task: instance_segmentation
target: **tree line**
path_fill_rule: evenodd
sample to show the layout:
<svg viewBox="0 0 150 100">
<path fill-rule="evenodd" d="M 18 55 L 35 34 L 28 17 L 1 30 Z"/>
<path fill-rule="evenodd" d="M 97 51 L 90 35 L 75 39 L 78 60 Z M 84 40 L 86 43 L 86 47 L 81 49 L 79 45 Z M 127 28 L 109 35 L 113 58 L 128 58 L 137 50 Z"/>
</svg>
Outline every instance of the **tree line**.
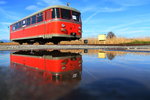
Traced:
<svg viewBox="0 0 150 100">
<path fill-rule="evenodd" d="M 106 39 L 107 37 L 107 39 L 111 39 L 116 37 L 115 33 L 111 32 L 108 32 L 107 35 Z"/>
</svg>

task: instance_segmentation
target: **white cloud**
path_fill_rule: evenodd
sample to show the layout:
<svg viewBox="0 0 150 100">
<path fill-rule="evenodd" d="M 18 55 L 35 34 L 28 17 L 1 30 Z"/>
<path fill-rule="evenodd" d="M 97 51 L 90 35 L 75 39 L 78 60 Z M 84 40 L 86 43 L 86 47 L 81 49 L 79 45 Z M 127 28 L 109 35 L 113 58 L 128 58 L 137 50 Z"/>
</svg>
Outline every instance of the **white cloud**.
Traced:
<svg viewBox="0 0 150 100">
<path fill-rule="evenodd" d="M 124 8 L 111 8 L 106 7 L 102 8 L 98 8 L 100 9 L 96 11 L 98 12 L 96 12 L 91 15 L 86 19 L 82 22 L 86 23 L 95 16 L 100 13 L 104 13 L 108 12 L 106 13 L 117 12 L 124 11 L 126 9 Z"/>
<path fill-rule="evenodd" d="M 145 13 L 147 14 L 141 14 L 137 16 L 140 17 L 144 17 L 144 18 L 148 16 L 150 16 L 150 13 Z"/>
<path fill-rule="evenodd" d="M 138 21 L 133 21 L 129 23 L 130 22 L 124 23 L 126 24 L 121 24 L 114 26 L 108 28 L 108 31 L 115 30 L 117 29 L 129 27 L 129 26 L 138 24 L 142 23 L 146 23 L 150 22 L 150 20 L 140 20 Z"/>
<path fill-rule="evenodd" d="M 20 19 L 20 18 L 17 13 L 10 11 L 8 11 L 4 9 L 0 8 L 0 11 L 1 15 L 6 16 L 4 17 L 12 20 L 16 20 Z"/>
<path fill-rule="evenodd" d="M 9 29 L 7 29 L 8 27 L 4 29 L 0 29 L 0 32 L 3 33 L 8 33 L 9 35 Z"/>
<path fill-rule="evenodd" d="M 48 5 L 63 5 L 64 3 L 59 0 L 41 0 Z"/>
<path fill-rule="evenodd" d="M 110 24 L 103 26 L 105 27 L 100 27 L 104 25 L 101 24 L 101 26 L 96 25 L 96 26 L 88 28 L 87 27 L 87 26 L 82 27 L 86 30 L 83 30 L 84 33 L 83 34 L 84 37 L 97 37 L 97 35 L 102 33 L 105 34 L 109 32 L 109 31 L 113 31 L 118 37 L 131 37 L 129 38 L 138 37 L 144 37 L 149 36 L 150 38 L 150 29 L 149 25 L 141 27 L 144 22 L 145 25 L 145 23 L 149 23 L 150 21 L 150 20 L 147 19 L 143 20 L 139 20 L 135 19 L 135 20 L 124 22 L 123 24 L 113 25 L 108 25 Z M 98 23 L 105 23 L 105 21 L 101 20 L 103 21 Z M 87 23 L 90 24 L 92 23 Z M 140 25 L 141 25 L 141 26 L 137 26 Z M 84 25 L 86 25 L 85 23 Z M 136 28 L 135 26 L 136 24 Z"/>
<path fill-rule="evenodd" d="M 8 2 L 4 1 L 0 1 L 0 4 L 6 4 Z"/>
<path fill-rule="evenodd" d="M 126 9 L 124 8 L 114 8 L 104 7 L 106 8 L 102 8 L 98 11 L 101 12 L 117 12 L 124 11 Z"/>
<path fill-rule="evenodd" d="M 88 2 L 90 0 L 83 0 L 83 2 Z"/>
<path fill-rule="evenodd" d="M 137 6 L 144 5 L 150 3 L 149 0 L 109 0 L 111 1 L 122 6 Z"/>
<path fill-rule="evenodd" d="M 9 40 L 9 33 L 10 35 L 9 29 L 9 25 L 13 23 L 9 22 L 1 22 L 0 25 L 1 29 L 0 27 L 0 31 L 1 35 L 0 33 L 0 38 L 3 39 Z"/>
<path fill-rule="evenodd" d="M 117 29 L 118 32 L 124 32 L 129 31 L 130 27 L 124 27 L 126 28 Z"/>
<path fill-rule="evenodd" d="M 93 12 L 97 11 L 97 8 L 93 6 L 87 6 L 89 7 L 85 7 L 81 9 L 81 12 L 84 13 L 89 12 Z"/>
<path fill-rule="evenodd" d="M 139 6 L 143 5 L 150 4 L 150 0 L 101 0 L 98 2 L 99 1 L 95 2 L 93 1 L 91 4 L 86 7 L 87 6 L 84 7 L 83 5 L 84 9 L 83 7 L 81 10 L 82 13 L 89 12 L 93 12 L 99 10 L 99 9 L 105 12 L 113 12 L 115 10 L 120 10 L 123 8 L 124 9 L 126 9 L 130 7 L 131 6 Z M 121 9 L 108 9 L 111 8 L 111 4 L 114 5 L 115 5 L 121 8 Z M 106 5 L 108 5 L 109 3 L 110 7 L 108 8 L 106 7 L 101 9 L 100 7 Z M 91 2 L 88 0 L 83 0 L 83 2 Z"/>
<path fill-rule="evenodd" d="M 10 25 L 12 23 L 8 22 L 1 22 L 2 25 Z"/>
<path fill-rule="evenodd" d="M 150 30 L 149 27 L 128 27 L 124 28 L 116 29 L 115 32 L 119 34 L 117 35 L 127 35 L 128 37 L 137 36 L 143 36 L 143 38 L 145 34 L 146 35 L 148 36 L 149 34 L 150 37 L 149 32 L 150 34 Z"/>
<path fill-rule="evenodd" d="M 94 13 L 88 17 L 88 18 L 83 21 L 83 23 L 86 23 L 95 16 L 100 12 L 96 12 Z"/>
<path fill-rule="evenodd" d="M 34 5 L 30 5 L 25 8 L 26 10 L 30 10 L 35 11 L 39 10 L 44 7 L 55 5 L 64 5 L 62 4 L 64 3 L 59 0 L 42 0 L 38 2 Z"/>
<path fill-rule="evenodd" d="M 115 8 L 111 7 L 101 7 L 93 6 L 90 6 L 82 8 L 81 12 L 83 13 L 88 12 L 96 12 L 94 11 L 101 12 L 117 12 L 126 10 L 126 8 L 124 7 Z"/>
<path fill-rule="evenodd" d="M 35 5 L 31 5 L 29 6 L 28 6 L 24 9 L 28 10 L 32 10 L 36 11 L 40 9 Z"/>
<path fill-rule="evenodd" d="M 128 30 L 126 31 L 114 31 L 118 34 L 116 35 L 120 37 L 124 36 L 132 38 L 135 37 L 142 37 L 142 38 L 148 35 L 148 31 L 144 30 Z"/>
<path fill-rule="evenodd" d="M 35 3 L 39 6 L 43 6 L 45 5 L 41 2 L 40 2 Z"/>
<path fill-rule="evenodd" d="M 5 26 L 1 27 L 0 32 L 1 33 L 0 36 L 1 39 L 5 39 L 9 40 L 9 28 L 7 26 L 3 27 Z"/>
<path fill-rule="evenodd" d="M 12 25 L 12 22 L 17 20 L 21 18 L 19 16 L 21 15 L 17 13 L 9 10 L 9 11 L 4 9 L 0 7 L 1 18 L 0 27 L 1 27 L 0 30 L 0 38 L 3 39 L 7 39 L 8 41 L 9 37 L 9 29 L 8 27 L 11 23 Z"/>
</svg>

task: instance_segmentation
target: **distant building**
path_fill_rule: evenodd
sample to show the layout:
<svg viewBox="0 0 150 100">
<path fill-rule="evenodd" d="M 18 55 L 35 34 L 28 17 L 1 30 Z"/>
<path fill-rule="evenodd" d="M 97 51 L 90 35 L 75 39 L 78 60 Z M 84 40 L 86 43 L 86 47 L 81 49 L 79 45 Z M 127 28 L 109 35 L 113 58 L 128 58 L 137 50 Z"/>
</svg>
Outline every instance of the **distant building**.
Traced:
<svg viewBox="0 0 150 100">
<path fill-rule="evenodd" d="M 106 39 L 106 34 L 101 34 L 99 35 L 98 36 L 98 40 L 101 41 L 105 41 Z"/>
</svg>

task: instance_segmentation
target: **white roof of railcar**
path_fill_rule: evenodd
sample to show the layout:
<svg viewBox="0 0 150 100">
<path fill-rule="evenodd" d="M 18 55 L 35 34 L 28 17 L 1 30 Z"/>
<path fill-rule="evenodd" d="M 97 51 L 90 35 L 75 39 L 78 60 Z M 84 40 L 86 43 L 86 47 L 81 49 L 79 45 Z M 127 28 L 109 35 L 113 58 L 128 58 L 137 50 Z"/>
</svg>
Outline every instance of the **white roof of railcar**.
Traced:
<svg viewBox="0 0 150 100">
<path fill-rule="evenodd" d="M 50 6 L 43 9 L 32 14 L 21 19 L 16 22 L 12 23 L 11 25 L 23 20 L 37 14 L 44 11 L 48 9 L 55 8 L 61 8 L 75 11 L 80 13 L 80 11 L 74 8 L 67 6 L 57 5 L 53 5 L 55 6 Z"/>
</svg>

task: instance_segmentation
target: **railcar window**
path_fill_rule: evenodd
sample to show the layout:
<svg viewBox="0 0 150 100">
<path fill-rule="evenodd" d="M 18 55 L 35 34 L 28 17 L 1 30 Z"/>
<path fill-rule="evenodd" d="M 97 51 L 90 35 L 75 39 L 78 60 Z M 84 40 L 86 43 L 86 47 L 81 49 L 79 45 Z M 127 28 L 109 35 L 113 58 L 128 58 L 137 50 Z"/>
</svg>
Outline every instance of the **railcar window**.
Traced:
<svg viewBox="0 0 150 100">
<path fill-rule="evenodd" d="M 26 25 L 26 20 L 23 20 L 22 23 L 22 27 L 25 27 Z"/>
<path fill-rule="evenodd" d="M 27 25 L 28 25 L 32 24 L 30 22 L 30 18 L 27 18 Z"/>
<path fill-rule="evenodd" d="M 36 22 L 36 15 L 35 15 L 31 17 L 32 21 L 31 24 L 37 23 Z"/>
<path fill-rule="evenodd" d="M 61 17 L 64 19 L 72 19 L 71 15 L 71 11 L 70 10 L 62 9 L 61 10 Z"/>
<path fill-rule="evenodd" d="M 18 27 L 19 28 L 23 27 L 22 26 L 22 22 L 20 20 Z"/>
<path fill-rule="evenodd" d="M 55 18 L 55 8 L 53 8 L 52 11 L 52 18 Z"/>
<path fill-rule="evenodd" d="M 60 18 L 59 8 L 57 8 L 55 9 L 56 17 L 56 18 Z"/>
<path fill-rule="evenodd" d="M 38 13 L 37 16 L 37 22 L 39 22 L 43 21 L 43 13 Z"/>
<path fill-rule="evenodd" d="M 49 9 L 47 12 L 46 10 L 45 19 L 47 20 L 51 18 L 51 11 Z"/>
<path fill-rule="evenodd" d="M 12 28 L 13 32 L 16 28 L 15 24 L 13 24 Z"/>
<path fill-rule="evenodd" d="M 18 22 L 16 28 L 17 26 L 17 30 L 19 27 L 19 24 Z"/>
<path fill-rule="evenodd" d="M 73 11 L 72 12 L 72 19 L 75 21 L 80 21 L 80 16 L 81 14 L 77 12 Z"/>
<path fill-rule="evenodd" d="M 18 23 L 15 24 L 15 29 L 18 29 Z"/>
<path fill-rule="evenodd" d="M 52 14 L 52 18 L 60 18 L 59 8 L 53 8 Z"/>
</svg>

